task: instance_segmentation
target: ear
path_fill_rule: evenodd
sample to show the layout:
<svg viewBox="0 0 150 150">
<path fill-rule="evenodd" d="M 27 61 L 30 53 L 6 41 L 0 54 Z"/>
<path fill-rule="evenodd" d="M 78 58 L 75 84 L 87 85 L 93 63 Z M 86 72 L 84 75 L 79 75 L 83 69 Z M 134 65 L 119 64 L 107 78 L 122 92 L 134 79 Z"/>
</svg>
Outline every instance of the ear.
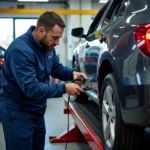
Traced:
<svg viewBox="0 0 150 150">
<path fill-rule="evenodd" d="M 38 32 L 40 36 L 44 36 L 46 34 L 46 30 L 45 32 L 44 26 L 43 28 L 42 26 L 38 28 Z"/>
</svg>

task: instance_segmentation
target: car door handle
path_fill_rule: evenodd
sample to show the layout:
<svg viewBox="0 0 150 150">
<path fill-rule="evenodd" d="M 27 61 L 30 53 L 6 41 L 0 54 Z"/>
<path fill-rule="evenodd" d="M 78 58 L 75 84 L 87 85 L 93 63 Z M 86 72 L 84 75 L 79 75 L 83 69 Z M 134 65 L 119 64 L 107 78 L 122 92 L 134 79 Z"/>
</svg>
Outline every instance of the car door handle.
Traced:
<svg viewBox="0 0 150 150">
<path fill-rule="evenodd" d="M 100 43 L 102 43 L 106 41 L 106 38 L 102 38 L 98 41 L 100 41 Z"/>
<path fill-rule="evenodd" d="M 101 33 L 101 37 L 99 41 L 101 42 L 99 43 L 102 43 L 106 41 L 107 40 L 107 36 L 106 36 L 102 34 Z"/>
<path fill-rule="evenodd" d="M 87 43 L 85 47 L 86 49 L 90 47 L 91 46 Z"/>
</svg>

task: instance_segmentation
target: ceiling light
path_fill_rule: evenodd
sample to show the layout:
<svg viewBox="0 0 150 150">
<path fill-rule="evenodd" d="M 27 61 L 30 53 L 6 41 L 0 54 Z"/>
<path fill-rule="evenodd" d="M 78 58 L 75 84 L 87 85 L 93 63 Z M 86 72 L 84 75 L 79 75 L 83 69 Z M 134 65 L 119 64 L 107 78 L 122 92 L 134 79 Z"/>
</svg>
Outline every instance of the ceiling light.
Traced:
<svg viewBox="0 0 150 150">
<path fill-rule="evenodd" d="M 99 0 L 99 3 L 107 3 L 108 0 Z"/>
<path fill-rule="evenodd" d="M 19 0 L 17 1 L 24 2 L 48 2 L 50 0 Z"/>
</svg>

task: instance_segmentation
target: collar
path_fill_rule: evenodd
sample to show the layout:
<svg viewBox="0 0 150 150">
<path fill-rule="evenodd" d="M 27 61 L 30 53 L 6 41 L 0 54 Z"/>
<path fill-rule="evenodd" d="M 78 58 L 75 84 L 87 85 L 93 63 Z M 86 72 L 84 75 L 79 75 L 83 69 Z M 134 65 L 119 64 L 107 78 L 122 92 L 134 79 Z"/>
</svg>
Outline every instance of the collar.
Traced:
<svg viewBox="0 0 150 150">
<path fill-rule="evenodd" d="M 27 33 L 28 37 L 32 44 L 33 44 L 37 47 L 43 50 L 47 50 L 46 51 L 48 50 L 46 49 L 36 41 L 37 40 L 33 37 L 32 32 L 35 30 L 36 26 L 32 26 L 28 29 Z"/>
</svg>

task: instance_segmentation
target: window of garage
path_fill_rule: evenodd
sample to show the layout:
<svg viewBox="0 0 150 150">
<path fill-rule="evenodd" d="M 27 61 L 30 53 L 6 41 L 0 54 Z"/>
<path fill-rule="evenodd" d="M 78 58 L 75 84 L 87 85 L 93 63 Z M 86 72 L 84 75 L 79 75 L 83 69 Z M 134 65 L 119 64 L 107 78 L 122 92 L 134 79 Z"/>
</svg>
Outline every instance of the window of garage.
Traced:
<svg viewBox="0 0 150 150">
<path fill-rule="evenodd" d="M 36 25 L 37 19 L 15 19 L 15 38 L 21 35 L 26 32 L 31 25 Z"/>
<path fill-rule="evenodd" d="M 0 35 L 0 46 L 7 48 L 10 43 L 12 42 L 13 38 L 13 19 L 11 18 L 0 18 L 0 30 L 1 28 Z"/>
<path fill-rule="evenodd" d="M 12 41 L 16 38 L 22 34 L 26 32 L 31 25 L 36 25 L 37 19 L 35 18 L 23 18 L 25 19 L 19 18 L 0 18 L 0 30 L 1 28 L 0 37 L 0 46 L 5 47 L 3 48 L 7 48 Z"/>
</svg>

